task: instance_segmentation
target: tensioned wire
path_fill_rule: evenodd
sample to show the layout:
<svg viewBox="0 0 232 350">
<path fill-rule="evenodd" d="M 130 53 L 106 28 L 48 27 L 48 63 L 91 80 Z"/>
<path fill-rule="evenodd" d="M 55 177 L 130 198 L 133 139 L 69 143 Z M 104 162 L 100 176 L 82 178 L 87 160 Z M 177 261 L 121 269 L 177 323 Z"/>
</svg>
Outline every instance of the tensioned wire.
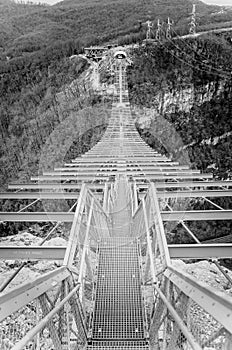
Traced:
<svg viewBox="0 0 232 350">
<path fill-rule="evenodd" d="M 224 77 L 222 74 L 223 73 L 218 73 L 214 72 L 204 69 L 198 67 L 193 65 L 182 58 L 181 58 L 174 54 L 171 50 L 164 46 L 164 49 L 168 52 L 174 57 L 178 60 L 184 63 L 195 70 L 202 71 L 200 72 L 208 73 L 210 74 L 218 77 L 219 76 L 223 77 L 224 79 L 227 78 L 231 78 L 231 74 L 229 77 L 226 72 Z M 168 39 L 177 49 L 182 51 L 186 56 L 188 54 L 186 53 L 177 46 L 174 43 L 171 39 Z M 159 43 L 163 45 L 163 42 L 160 40 L 158 40 Z M 197 61 L 196 59 L 194 60 L 202 64 L 204 63 L 200 61 Z M 191 59 L 195 59 L 193 57 L 189 56 Z M 213 67 L 212 68 L 213 70 Z"/>
<path fill-rule="evenodd" d="M 208 64 L 199 60 L 200 59 L 192 58 L 193 59 L 198 62 L 206 66 L 219 72 L 223 72 L 224 74 L 228 74 L 228 77 L 231 77 L 231 74 L 232 72 L 230 71 L 225 70 L 216 68 L 211 65 Z M 195 52 L 192 47 L 188 44 L 187 40 L 186 40 L 177 34 L 177 33 L 173 28 L 172 30 L 176 35 L 176 37 L 172 38 L 166 38 L 168 39 L 172 41 L 172 42 L 177 38 L 181 40 L 185 46 L 189 48 L 193 53 Z M 197 54 L 200 56 L 202 56 L 203 59 L 209 60 L 209 58 L 201 54 Z M 187 55 L 180 47 L 179 49 L 181 50 Z M 188 55 L 190 56 L 189 53 Z"/>
</svg>

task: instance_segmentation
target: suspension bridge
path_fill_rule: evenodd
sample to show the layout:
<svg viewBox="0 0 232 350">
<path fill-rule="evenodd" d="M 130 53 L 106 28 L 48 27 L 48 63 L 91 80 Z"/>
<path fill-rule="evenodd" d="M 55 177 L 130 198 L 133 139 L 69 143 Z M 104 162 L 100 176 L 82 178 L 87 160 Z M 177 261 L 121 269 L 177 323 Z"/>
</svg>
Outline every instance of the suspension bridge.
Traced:
<svg viewBox="0 0 232 350">
<path fill-rule="evenodd" d="M 114 49 L 115 92 L 110 119 L 106 132 L 100 141 L 86 153 L 61 167 L 33 178 L 33 182 L 26 184 L 13 184 L 9 186 L 11 191 L 0 193 L 0 199 L 33 200 L 20 212 L 0 212 L 0 220 L 7 222 L 55 222 L 53 232 L 61 222 L 70 223 L 70 228 L 67 246 L 44 246 L 45 238 L 39 246 L 0 246 L 1 258 L 22 260 L 22 265 L 1 285 L 0 304 L 0 342 L 2 350 L 42 349 L 69 350 L 75 349 L 100 350 L 152 349 L 157 350 L 169 350 L 232 349 L 232 296 L 211 288 L 175 266 L 172 259 L 213 259 L 228 283 L 232 283 L 228 273 L 217 263 L 218 258 L 232 258 L 232 244 L 201 244 L 187 225 L 189 221 L 214 220 L 232 220 L 232 210 L 226 210 L 214 203 L 213 198 L 232 196 L 232 181 L 215 181 L 209 173 L 205 174 L 174 161 L 150 148 L 139 136 L 132 117 L 129 103 L 126 73 L 128 63 L 126 51 Z M 61 265 L 29 282 L 11 289 L 10 284 L 26 265 L 40 260 L 59 261 Z M 177 223 L 183 225 L 196 244 L 167 245 L 165 223 Z M 73 204 L 67 212 L 55 211 L 32 211 L 34 204 L 43 200 L 63 200 Z M 213 210 L 188 210 L 185 199 L 202 198 L 212 205 Z"/>
</svg>

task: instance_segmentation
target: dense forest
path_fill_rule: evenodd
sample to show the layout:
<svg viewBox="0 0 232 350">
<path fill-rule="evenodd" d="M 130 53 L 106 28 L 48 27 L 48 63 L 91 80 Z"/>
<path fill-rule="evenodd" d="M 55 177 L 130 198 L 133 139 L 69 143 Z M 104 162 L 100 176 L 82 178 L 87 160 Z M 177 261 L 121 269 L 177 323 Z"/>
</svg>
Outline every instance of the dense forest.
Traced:
<svg viewBox="0 0 232 350">
<path fill-rule="evenodd" d="M 133 51 L 133 63 L 128 72 L 128 80 L 130 95 L 130 101 L 133 107 L 134 115 L 137 121 L 137 127 L 143 139 L 151 146 L 157 149 L 162 153 L 171 155 L 173 159 L 205 172 L 213 173 L 214 177 L 218 179 L 231 179 L 232 173 L 232 121 L 231 117 L 232 105 L 232 50 L 231 33 L 223 36 L 203 36 L 197 39 L 181 40 L 169 40 L 163 43 L 149 44 L 145 47 L 139 47 Z M 230 221 L 214 222 L 203 222 L 188 222 L 187 225 L 200 241 L 210 240 L 218 237 L 231 235 L 232 225 Z M 181 225 L 166 224 L 168 243 L 195 243 Z M 202 199 L 195 199 L 186 201 L 185 208 L 192 209 L 215 209 L 212 204 L 208 203 Z M 213 198 L 214 203 L 225 209 L 231 209 L 232 203 L 231 198 Z M 179 205 L 178 201 L 173 203 L 174 207 Z M 150 121 L 146 122 L 148 114 Z M 145 116 L 144 121 L 141 113 Z"/>
<path fill-rule="evenodd" d="M 165 149 L 165 141 L 172 139 L 162 121 L 166 121 L 173 126 L 179 137 L 181 143 L 174 140 L 177 144 L 166 145 L 166 151 L 176 159 L 180 160 L 182 151 L 188 152 L 192 167 L 200 169 L 205 172 L 211 166 L 210 170 L 214 172 L 215 177 L 222 178 L 227 178 L 231 175 L 232 167 L 232 158 L 230 150 L 232 139 L 231 135 L 218 140 L 217 144 L 209 141 L 232 130 L 231 108 L 232 104 L 232 63 L 231 59 L 232 49 L 231 42 L 224 37 L 210 36 L 204 36 L 195 40 L 191 39 L 185 40 L 170 40 L 164 43 L 139 48 L 134 51 L 133 64 L 128 73 L 128 79 L 131 101 L 132 105 L 142 106 L 154 111 L 151 124 L 140 132 L 152 140 L 151 133 L 159 135 L 160 147 Z M 181 96 L 180 100 L 175 96 Z M 158 116 L 162 116 L 162 120 Z"/>
<path fill-rule="evenodd" d="M 9 57 L 15 57 L 27 55 L 33 52 L 41 50 L 51 46 L 64 44 L 66 42 L 74 48 L 78 43 L 82 45 L 87 46 L 93 43 L 102 42 L 113 39 L 117 40 L 121 36 L 126 35 L 131 35 L 140 31 L 143 24 L 149 17 L 156 23 L 158 18 L 165 22 L 170 15 L 176 26 L 188 31 L 188 25 L 193 3 L 192 0 L 154 0 L 156 1 L 146 0 L 142 1 L 136 0 L 122 1 L 124 0 L 74 0 L 69 0 L 63 1 L 52 6 L 35 5 L 31 5 L 16 3 L 10 0 L 0 0 L 0 47 L 2 47 L 2 52 Z M 197 3 L 199 25 L 211 22 L 225 22 L 225 14 L 228 21 L 232 19 L 232 14 L 228 12 L 218 15 L 220 8 L 216 6 L 208 6 L 201 1 L 193 1 Z"/>
<path fill-rule="evenodd" d="M 159 17 L 165 20 L 171 11 L 177 26 L 185 26 L 184 21 L 189 21 L 193 1 L 179 0 L 162 2 L 158 1 L 152 2 L 147 0 L 142 3 L 138 0 L 122 1 L 64 1 L 53 6 L 37 5 L 18 3 L 8 0 L 0 0 L 0 93 L 1 97 L 0 114 L 0 188 L 16 178 L 23 179 L 28 178 L 30 174 L 37 172 L 40 153 L 48 136 L 56 127 L 60 123 L 72 113 L 100 102 L 101 98 L 97 97 L 88 87 L 76 83 L 70 94 L 66 92 L 70 84 L 79 79 L 86 70 L 88 63 L 84 59 L 69 60 L 70 55 L 81 53 L 84 46 L 106 43 L 110 40 L 118 40 L 121 44 L 140 40 L 145 37 L 145 28 L 144 21 L 149 17 L 155 20 Z M 202 17 L 210 17 L 219 10 L 218 6 L 208 6 L 198 1 L 198 9 Z M 57 98 L 60 93 L 65 96 L 61 99 Z M 83 98 L 86 91 L 88 98 Z"/>
</svg>

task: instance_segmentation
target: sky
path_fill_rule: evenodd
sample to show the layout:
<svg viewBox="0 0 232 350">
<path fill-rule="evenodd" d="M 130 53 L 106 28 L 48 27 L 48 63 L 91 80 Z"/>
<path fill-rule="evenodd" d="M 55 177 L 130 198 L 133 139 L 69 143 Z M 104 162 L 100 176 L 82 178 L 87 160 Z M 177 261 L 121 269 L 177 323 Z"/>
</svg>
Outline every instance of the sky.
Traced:
<svg viewBox="0 0 232 350">
<path fill-rule="evenodd" d="M 232 0 L 201 0 L 204 2 L 208 4 L 219 5 L 223 6 L 230 5 L 232 6 Z M 46 3 L 52 5 L 62 0 L 32 0 L 32 1 L 37 3 L 39 2 Z"/>
<path fill-rule="evenodd" d="M 216 5 L 220 5 L 223 6 L 228 5 L 232 6 L 232 0 L 201 0 L 204 2 L 208 4 Z"/>
</svg>

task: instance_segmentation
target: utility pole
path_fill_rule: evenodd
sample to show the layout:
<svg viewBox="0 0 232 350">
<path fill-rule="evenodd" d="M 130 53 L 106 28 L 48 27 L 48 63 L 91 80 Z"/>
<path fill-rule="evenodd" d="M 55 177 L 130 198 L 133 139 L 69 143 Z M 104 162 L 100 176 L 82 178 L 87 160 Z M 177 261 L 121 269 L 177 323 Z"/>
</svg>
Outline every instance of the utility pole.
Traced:
<svg viewBox="0 0 232 350">
<path fill-rule="evenodd" d="M 173 22 L 171 21 L 169 17 L 168 16 L 168 21 L 166 33 L 166 37 L 167 39 L 171 39 L 171 38 L 172 34 L 171 36 Z"/>
<path fill-rule="evenodd" d="M 189 33 L 193 35 L 196 35 L 196 6 L 197 5 L 193 4 L 193 10 L 191 14 L 191 20 Z"/>
<path fill-rule="evenodd" d="M 156 36 L 156 40 L 160 41 L 162 38 L 162 25 L 160 21 L 160 19 L 158 19 L 157 25 Z"/>
</svg>

